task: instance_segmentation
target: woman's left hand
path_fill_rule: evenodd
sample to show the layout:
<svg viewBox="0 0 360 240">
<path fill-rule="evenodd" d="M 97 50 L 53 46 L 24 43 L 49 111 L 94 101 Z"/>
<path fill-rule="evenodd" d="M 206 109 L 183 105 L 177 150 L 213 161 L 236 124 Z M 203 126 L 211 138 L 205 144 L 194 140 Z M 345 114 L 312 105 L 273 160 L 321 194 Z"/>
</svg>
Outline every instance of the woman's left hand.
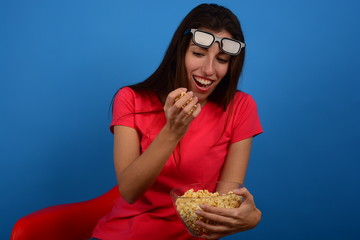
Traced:
<svg viewBox="0 0 360 240">
<path fill-rule="evenodd" d="M 198 221 L 197 224 L 205 229 L 208 232 L 200 237 L 207 239 L 217 239 L 228 235 L 247 230 L 254 228 L 259 222 L 261 218 L 261 211 L 256 208 L 253 197 L 249 191 L 244 187 L 239 189 L 235 189 L 233 192 L 238 195 L 242 196 L 244 199 L 240 206 L 237 208 L 222 208 L 214 207 L 206 205 L 201 205 L 202 210 L 197 211 L 197 215 L 201 216 L 212 221 L 217 222 L 216 225 L 207 224 L 201 221 Z"/>
</svg>

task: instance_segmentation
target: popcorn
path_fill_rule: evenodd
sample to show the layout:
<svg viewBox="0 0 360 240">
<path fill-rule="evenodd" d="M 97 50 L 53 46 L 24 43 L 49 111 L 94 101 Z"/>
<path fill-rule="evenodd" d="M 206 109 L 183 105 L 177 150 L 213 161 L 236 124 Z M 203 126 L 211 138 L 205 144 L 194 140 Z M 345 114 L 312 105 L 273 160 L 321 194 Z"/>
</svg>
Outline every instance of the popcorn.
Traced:
<svg viewBox="0 0 360 240">
<path fill-rule="evenodd" d="M 174 101 L 176 102 L 181 98 L 186 95 L 186 92 L 181 92 L 181 94 L 180 95 L 176 97 Z"/>
<path fill-rule="evenodd" d="M 198 205 L 204 204 L 216 207 L 225 208 L 236 208 L 240 206 L 242 199 L 242 197 L 235 194 L 234 192 L 230 191 L 226 194 L 221 195 L 217 192 L 212 193 L 207 190 L 202 190 L 194 191 L 194 189 L 190 189 L 184 193 L 181 197 L 177 198 L 176 203 L 175 201 L 176 208 L 182 220 L 188 228 L 189 231 L 195 236 L 199 236 L 204 233 L 206 233 L 206 230 L 197 225 L 196 222 L 199 220 L 209 224 L 217 224 L 214 222 L 197 215 L 194 211 L 202 209 Z"/>
</svg>

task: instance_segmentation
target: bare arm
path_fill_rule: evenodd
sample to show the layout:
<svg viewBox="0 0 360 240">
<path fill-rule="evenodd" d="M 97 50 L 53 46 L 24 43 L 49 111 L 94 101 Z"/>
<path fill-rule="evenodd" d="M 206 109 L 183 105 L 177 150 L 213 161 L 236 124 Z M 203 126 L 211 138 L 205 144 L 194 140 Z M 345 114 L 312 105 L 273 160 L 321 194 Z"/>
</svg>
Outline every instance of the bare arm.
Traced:
<svg viewBox="0 0 360 240">
<path fill-rule="evenodd" d="M 147 149 L 140 155 L 140 139 L 135 129 L 123 126 L 114 126 L 114 163 L 119 189 L 125 200 L 130 203 L 134 203 L 153 183 L 163 168 L 177 144 L 186 132 L 190 123 L 201 111 L 201 107 L 199 105 L 195 111 L 188 115 L 193 106 L 198 102 L 196 97 L 183 108 L 181 107 L 192 97 L 192 93 L 189 93 L 175 103 L 174 102 L 175 98 L 182 92 L 187 90 L 182 89 L 178 89 L 169 94 L 165 104 L 164 109 L 166 115 L 167 121 L 165 125 Z"/>
<path fill-rule="evenodd" d="M 229 148 L 227 156 L 220 176 L 220 180 L 225 181 L 235 182 L 243 184 L 245 179 L 246 172 L 250 156 L 251 149 L 252 145 L 252 137 L 248 138 L 232 144 Z M 227 191 L 234 190 L 232 189 L 227 189 Z"/>
<path fill-rule="evenodd" d="M 153 142 L 144 153 L 140 155 L 140 143 L 137 133 L 135 129 L 123 126 L 114 126 L 114 162 L 118 185 L 121 193 L 125 200 L 130 203 L 135 202 L 138 197 L 148 189 L 159 174 L 175 147 L 178 141 L 175 139 L 171 140 L 169 131 L 163 128 Z"/>
<path fill-rule="evenodd" d="M 238 189 L 217 189 L 218 191 L 225 192 L 232 190 L 238 195 L 243 196 L 244 200 L 239 208 L 231 209 L 219 208 L 205 205 L 201 206 L 203 211 L 196 212 L 197 214 L 218 223 L 215 225 L 207 224 L 199 220 L 198 225 L 208 230 L 208 233 L 202 237 L 206 239 L 217 239 L 238 232 L 247 230 L 255 227 L 259 222 L 261 218 L 261 211 L 256 208 L 253 196 L 251 194 L 245 187 Z M 235 143 L 230 146 L 226 161 L 221 174 L 220 180 L 243 183 L 245 178 L 247 168 L 252 144 L 252 137 Z"/>
</svg>

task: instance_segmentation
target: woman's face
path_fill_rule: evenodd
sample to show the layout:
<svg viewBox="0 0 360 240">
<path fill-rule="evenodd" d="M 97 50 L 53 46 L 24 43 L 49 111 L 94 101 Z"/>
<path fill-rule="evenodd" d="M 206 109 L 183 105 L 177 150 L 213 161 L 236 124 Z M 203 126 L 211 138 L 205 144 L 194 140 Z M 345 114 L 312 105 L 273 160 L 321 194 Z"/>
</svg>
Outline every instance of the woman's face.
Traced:
<svg viewBox="0 0 360 240">
<path fill-rule="evenodd" d="M 185 54 L 185 64 L 188 80 L 189 91 L 193 91 L 194 95 L 198 97 L 200 104 L 205 104 L 209 95 L 213 92 L 216 87 L 227 73 L 229 67 L 231 56 L 224 53 L 221 50 L 218 42 L 216 42 L 209 48 L 203 48 L 196 45 L 190 40 L 189 46 Z M 214 32 L 207 29 L 201 29 L 212 33 L 218 37 L 222 38 L 223 37 L 232 38 L 231 34 L 226 31 Z"/>
</svg>

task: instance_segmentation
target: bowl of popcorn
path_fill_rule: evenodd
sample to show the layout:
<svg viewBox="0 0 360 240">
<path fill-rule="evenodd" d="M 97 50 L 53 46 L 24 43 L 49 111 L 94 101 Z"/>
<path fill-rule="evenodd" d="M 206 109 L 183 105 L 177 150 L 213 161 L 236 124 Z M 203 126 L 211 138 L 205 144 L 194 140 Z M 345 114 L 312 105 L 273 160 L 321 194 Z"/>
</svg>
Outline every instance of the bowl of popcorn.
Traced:
<svg viewBox="0 0 360 240">
<path fill-rule="evenodd" d="M 170 193 L 175 208 L 178 215 L 186 227 L 190 234 L 196 237 L 199 237 L 207 231 L 195 223 L 198 221 L 202 221 L 209 224 L 217 224 L 214 222 L 197 215 L 195 211 L 201 210 L 200 205 L 206 205 L 223 208 L 238 208 L 242 201 L 242 197 L 235 194 L 232 190 L 243 187 L 241 184 L 233 182 L 221 181 L 215 182 L 197 183 L 186 185 L 173 189 Z"/>
</svg>

